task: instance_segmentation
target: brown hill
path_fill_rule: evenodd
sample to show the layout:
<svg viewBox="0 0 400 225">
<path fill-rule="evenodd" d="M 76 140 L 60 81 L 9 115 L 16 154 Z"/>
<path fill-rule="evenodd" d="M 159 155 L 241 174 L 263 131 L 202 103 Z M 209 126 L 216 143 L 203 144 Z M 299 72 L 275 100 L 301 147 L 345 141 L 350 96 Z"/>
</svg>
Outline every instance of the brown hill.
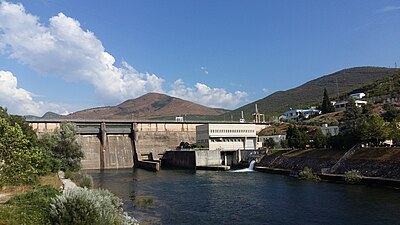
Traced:
<svg viewBox="0 0 400 225">
<path fill-rule="evenodd" d="M 226 112 L 226 110 L 216 109 L 204 106 L 181 99 L 158 93 L 149 93 L 135 99 L 128 100 L 116 106 L 102 107 L 82 110 L 63 117 L 67 119 L 145 119 L 170 116 L 189 115 L 219 115 Z"/>
</svg>

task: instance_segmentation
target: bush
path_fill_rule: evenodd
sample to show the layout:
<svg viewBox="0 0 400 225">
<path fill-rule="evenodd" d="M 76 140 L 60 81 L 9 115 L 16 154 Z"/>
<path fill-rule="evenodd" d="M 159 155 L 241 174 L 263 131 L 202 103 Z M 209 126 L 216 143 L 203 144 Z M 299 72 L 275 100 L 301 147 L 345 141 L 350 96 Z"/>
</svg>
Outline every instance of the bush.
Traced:
<svg viewBox="0 0 400 225">
<path fill-rule="evenodd" d="M 43 225 L 50 224 L 49 211 L 51 199 L 59 194 L 57 190 L 50 186 L 39 186 L 30 191 L 23 193 L 19 194 L 8 201 L 6 206 L 0 208 L 0 224 L 14 225 L 25 224 L 32 224 Z"/>
<path fill-rule="evenodd" d="M 77 142 L 76 137 L 76 126 L 71 123 L 62 122 L 60 128 L 55 130 L 53 134 L 47 134 L 42 136 L 38 141 L 39 145 L 43 148 L 48 149 L 53 153 L 54 157 L 60 160 L 60 166 L 62 170 L 71 171 L 78 171 L 81 167 L 81 160 L 84 156 L 81 145 Z"/>
<path fill-rule="evenodd" d="M 93 186 L 93 179 L 91 175 L 87 174 L 83 174 L 79 172 L 64 171 L 64 178 L 67 179 L 71 179 L 74 183 L 80 187 L 84 188 L 85 187 L 89 189 L 91 189 Z"/>
<path fill-rule="evenodd" d="M 54 198 L 50 209 L 50 216 L 53 224 L 64 224 L 87 225 L 95 224 L 100 225 L 121 224 L 123 223 L 128 224 L 129 221 L 126 215 L 122 214 L 122 201 L 107 190 L 97 189 L 92 190 L 85 188 L 74 188 L 65 191 L 63 195 Z"/>
<path fill-rule="evenodd" d="M 301 172 L 300 170 L 299 175 L 300 179 L 311 180 L 320 180 L 320 179 L 317 175 L 316 176 L 313 172 L 312 168 L 308 167 L 305 167 Z"/>
<path fill-rule="evenodd" d="M 356 184 L 361 182 L 362 177 L 359 171 L 357 170 L 353 170 L 345 172 L 345 181 L 350 184 Z"/>
</svg>

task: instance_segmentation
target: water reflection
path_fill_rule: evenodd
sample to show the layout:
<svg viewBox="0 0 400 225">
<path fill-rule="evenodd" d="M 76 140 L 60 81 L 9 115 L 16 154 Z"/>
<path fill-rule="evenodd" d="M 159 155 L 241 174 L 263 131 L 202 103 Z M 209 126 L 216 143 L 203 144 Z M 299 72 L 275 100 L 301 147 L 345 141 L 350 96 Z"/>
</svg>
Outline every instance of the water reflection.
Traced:
<svg viewBox="0 0 400 225">
<path fill-rule="evenodd" d="M 303 181 L 290 177 L 255 172 L 251 173 L 239 173 L 204 171 L 172 170 L 165 170 L 155 173 L 142 170 L 128 170 L 91 171 L 96 186 L 107 188 L 120 197 L 124 199 L 125 209 L 138 219 L 150 224 L 291 224 L 397 224 L 400 213 L 400 196 L 398 190 L 362 186 Z M 150 207 L 138 207 L 138 201 L 149 201 L 150 198 L 152 202 Z"/>
</svg>

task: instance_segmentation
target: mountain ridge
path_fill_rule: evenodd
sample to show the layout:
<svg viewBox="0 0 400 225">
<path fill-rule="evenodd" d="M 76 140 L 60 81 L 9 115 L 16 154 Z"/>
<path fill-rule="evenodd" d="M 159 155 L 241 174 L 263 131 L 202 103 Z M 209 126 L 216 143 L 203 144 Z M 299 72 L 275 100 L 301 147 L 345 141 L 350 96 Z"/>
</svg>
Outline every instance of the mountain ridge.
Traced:
<svg viewBox="0 0 400 225">
<path fill-rule="evenodd" d="M 127 100 L 115 106 L 97 107 L 83 110 L 72 113 L 62 117 L 65 119 L 149 119 L 157 117 L 189 115 L 205 115 L 216 116 L 228 111 L 226 110 L 216 109 L 208 107 L 185 100 L 159 93 L 149 93 L 134 99 Z"/>
<path fill-rule="evenodd" d="M 284 91 L 278 91 L 261 99 L 254 101 L 220 116 L 220 118 L 225 117 L 232 118 L 236 120 L 240 119 L 241 111 L 243 111 L 247 120 L 251 120 L 251 115 L 254 111 L 254 105 L 257 104 L 259 112 L 270 116 L 279 115 L 291 108 L 301 108 L 319 105 L 322 100 L 323 92 L 324 88 L 326 88 L 331 98 L 342 95 L 364 86 L 384 77 L 386 77 L 400 72 L 400 69 L 394 68 L 363 66 L 344 69 L 339 71 L 316 78 L 294 88 Z"/>
</svg>

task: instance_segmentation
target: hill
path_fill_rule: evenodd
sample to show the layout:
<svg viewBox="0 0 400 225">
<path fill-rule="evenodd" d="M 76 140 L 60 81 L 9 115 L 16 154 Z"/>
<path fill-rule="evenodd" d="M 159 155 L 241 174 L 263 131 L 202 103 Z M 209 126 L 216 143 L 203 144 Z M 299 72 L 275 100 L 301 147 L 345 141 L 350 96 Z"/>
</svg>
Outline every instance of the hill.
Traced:
<svg viewBox="0 0 400 225">
<path fill-rule="evenodd" d="M 147 119 L 168 117 L 174 119 L 174 116 L 195 115 L 203 115 L 216 116 L 226 112 L 227 110 L 211 108 L 190 102 L 182 99 L 169 96 L 164 94 L 154 93 L 149 93 L 135 99 L 128 100 L 116 106 L 103 107 L 88 109 L 76 112 L 63 117 L 67 119 Z"/>
<path fill-rule="evenodd" d="M 47 119 L 56 119 L 62 117 L 62 116 L 56 113 L 52 112 L 47 112 L 41 117 L 31 115 L 27 115 L 26 114 L 25 119 L 30 120 Z"/>
<path fill-rule="evenodd" d="M 292 108 L 300 108 L 314 106 L 321 104 L 324 88 L 326 88 L 331 98 L 347 93 L 372 83 L 377 80 L 399 73 L 400 69 L 377 67 L 356 67 L 354 68 L 345 69 L 310 81 L 298 87 L 285 91 L 278 91 L 264 98 L 248 104 L 244 106 L 220 116 L 219 117 L 233 118 L 235 120 L 239 120 L 242 110 L 246 116 L 247 115 L 246 119 L 251 120 L 250 116 L 254 111 L 254 104 L 258 104 L 259 112 L 268 115 L 278 115 Z"/>
</svg>

